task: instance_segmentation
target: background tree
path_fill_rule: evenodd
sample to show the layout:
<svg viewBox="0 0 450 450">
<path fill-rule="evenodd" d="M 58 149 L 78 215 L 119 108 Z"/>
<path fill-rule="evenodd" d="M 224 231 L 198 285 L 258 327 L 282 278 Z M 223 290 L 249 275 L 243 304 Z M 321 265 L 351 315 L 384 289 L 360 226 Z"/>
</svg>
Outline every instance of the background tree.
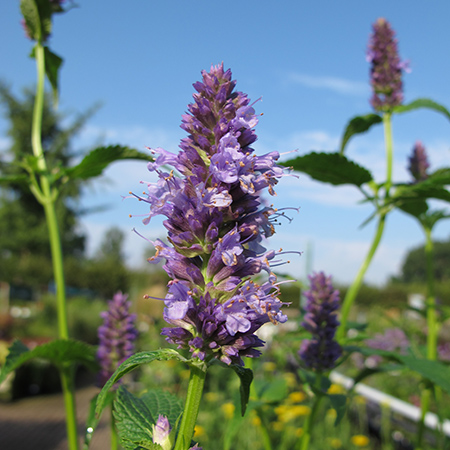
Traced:
<svg viewBox="0 0 450 450">
<path fill-rule="evenodd" d="M 406 283 L 415 282 L 426 282 L 426 270 L 425 249 L 423 245 L 409 251 L 402 266 L 401 273 L 401 280 Z M 436 281 L 441 282 L 446 282 L 450 281 L 450 239 L 446 241 L 434 241 L 434 268 Z"/>
</svg>

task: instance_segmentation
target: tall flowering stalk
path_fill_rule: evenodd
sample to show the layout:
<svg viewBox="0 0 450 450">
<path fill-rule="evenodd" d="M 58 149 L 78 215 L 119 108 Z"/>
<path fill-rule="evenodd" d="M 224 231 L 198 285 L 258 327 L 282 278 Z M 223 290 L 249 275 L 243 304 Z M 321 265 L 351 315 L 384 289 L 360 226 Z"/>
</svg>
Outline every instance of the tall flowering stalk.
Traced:
<svg viewBox="0 0 450 450">
<path fill-rule="evenodd" d="M 413 146 L 412 154 L 409 158 L 409 164 L 408 169 L 415 182 L 423 181 L 427 179 L 428 177 L 427 171 L 429 167 L 428 159 L 425 148 L 421 142 L 417 141 L 414 147 Z"/>
<path fill-rule="evenodd" d="M 299 446 L 300 450 L 307 450 L 310 441 L 316 413 L 323 396 L 320 394 L 322 374 L 328 372 L 334 368 L 343 351 L 335 337 L 336 331 L 339 325 L 339 321 L 337 317 L 340 306 L 340 298 L 339 291 L 334 289 L 331 276 L 327 276 L 322 272 L 309 276 L 310 284 L 310 289 L 304 293 L 306 300 L 305 309 L 306 313 L 301 325 L 312 334 L 312 338 L 303 340 L 298 353 L 304 366 L 316 373 L 316 385 L 317 393 L 313 407 L 305 423 L 304 430 Z"/>
<path fill-rule="evenodd" d="M 384 183 L 384 196 L 380 198 L 378 188 L 375 194 L 375 204 L 378 210 L 378 221 L 373 241 L 354 281 L 347 292 L 342 305 L 341 327 L 338 331 L 338 339 L 344 339 L 348 317 L 351 308 L 361 287 L 366 272 L 375 254 L 383 234 L 387 215 L 390 210 L 386 205 L 391 197 L 390 192 L 392 184 L 393 150 L 393 143 L 391 117 L 394 107 L 400 105 L 403 100 L 402 72 L 406 64 L 400 60 L 394 31 L 388 21 L 380 17 L 373 25 L 373 33 L 370 38 L 368 46 L 367 59 L 371 64 L 370 73 L 370 82 L 373 92 L 370 102 L 375 111 L 382 113 L 386 153 L 386 179 Z"/>
<path fill-rule="evenodd" d="M 136 315 L 130 313 L 131 302 L 128 301 L 128 296 L 118 291 L 108 303 L 108 309 L 100 314 L 103 319 L 103 323 L 98 329 L 99 344 L 97 352 L 97 359 L 99 363 L 100 369 L 98 376 L 98 385 L 102 387 L 115 371 L 119 365 L 132 355 L 135 349 L 135 341 L 138 335 L 135 325 Z M 113 412 L 111 410 L 111 450 L 118 450 L 118 441 Z"/>
<path fill-rule="evenodd" d="M 433 214 L 423 213 L 418 219 L 425 235 L 426 278 L 427 282 L 426 308 L 427 330 L 427 358 L 431 360 L 436 360 L 438 355 L 438 336 L 440 327 L 437 314 L 434 281 L 434 269 L 433 261 L 434 247 L 432 237 L 432 228 L 436 222 L 433 219 Z M 414 183 L 418 183 L 427 179 L 428 175 L 429 164 L 426 150 L 421 142 L 416 142 L 412 150 L 412 154 L 409 158 L 409 163 L 408 168 Z M 422 447 L 423 437 L 425 430 L 425 416 L 429 409 L 433 388 L 429 386 L 421 392 L 421 416 L 418 429 L 417 438 L 417 444 L 420 449 Z"/>
<path fill-rule="evenodd" d="M 254 129 L 259 120 L 246 94 L 236 91 L 230 70 L 225 71 L 222 64 L 202 73 L 203 80 L 193 85 L 196 91 L 180 126 L 190 134 L 181 141 L 179 154 L 174 154 L 160 148 L 152 149 L 157 158 L 148 165 L 149 170 L 156 172 L 159 178 L 156 184 L 148 184 L 147 194 L 139 199 L 150 203 L 150 212 L 144 224 L 157 215 L 164 215 L 170 246 L 159 240 L 153 242 L 157 252 L 150 262 L 165 260 L 164 268 L 171 278 L 165 302 L 164 318 L 171 326 L 161 330 L 167 341 L 189 351 L 193 362 L 184 413 L 175 449 L 187 449 L 193 434 L 208 363 L 215 359 L 227 364 L 244 365 L 242 357 L 257 357 L 264 343 L 254 334 L 260 327 L 269 321 L 275 324 L 288 320 L 281 310 L 282 304 L 278 297 L 279 291 L 270 263 L 280 263 L 277 257 L 282 252 L 266 251 L 261 241 L 275 232 L 275 223 L 284 213 L 262 203 L 261 192 L 266 189 L 273 195 L 275 186 L 285 170 L 276 164 L 279 155 L 276 151 L 258 157 L 251 146 L 256 140 Z M 268 280 L 259 285 L 250 278 L 262 271 L 268 272 Z M 171 166 L 173 170 L 167 171 L 165 166 Z"/>
<path fill-rule="evenodd" d="M 128 296 L 118 291 L 108 303 L 108 310 L 101 313 L 104 322 L 98 329 L 99 344 L 97 353 L 97 357 L 100 367 L 98 384 L 102 387 L 115 371 L 119 365 L 133 354 L 135 349 L 135 344 L 138 334 L 135 324 L 136 315 L 130 313 L 131 302 L 128 301 Z"/>
<path fill-rule="evenodd" d="M 395 33 L 390 24 L 385 18 L 379 18 L 373 25 L 373 33 L 369 42 L 367 56 L 367 60 L 371 63 L 370 78 L 370 82 L 373 92 L 370 102 L 373 108 L 377 111 L 387 112 L 391 111 L 393 107 L 401 104 L 403 100 L 402 70 L 404 69 L 405 63 L 401 61 L 398 52 L 398 43 L 395 37 Z"/>
</svg>

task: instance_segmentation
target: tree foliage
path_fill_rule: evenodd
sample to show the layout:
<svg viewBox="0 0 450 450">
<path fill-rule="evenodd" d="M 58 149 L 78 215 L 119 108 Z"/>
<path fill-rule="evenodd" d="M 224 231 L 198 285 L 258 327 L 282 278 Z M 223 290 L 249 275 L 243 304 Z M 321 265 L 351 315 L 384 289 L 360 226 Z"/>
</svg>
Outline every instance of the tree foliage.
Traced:
<svg viewBox="0 0 450 450">
<path fill-rule="evenodd" d="M 423 245 L 409 251 L 402 266 L 402 273 L 401 277 L 402 281 L 409 283 L 416 282 L 426 282 L 426 268 L 425 249 Z M 434 274 L 436 281 L 441 282 L 450 281 L 450 239 L 446 241 L 434 241 Z"/>
</svg>

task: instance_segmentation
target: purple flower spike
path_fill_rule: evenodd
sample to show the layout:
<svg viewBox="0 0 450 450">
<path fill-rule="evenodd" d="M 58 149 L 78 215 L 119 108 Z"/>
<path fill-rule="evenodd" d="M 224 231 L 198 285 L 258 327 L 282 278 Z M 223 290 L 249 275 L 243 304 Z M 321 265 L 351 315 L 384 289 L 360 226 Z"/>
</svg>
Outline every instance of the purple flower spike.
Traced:
<svg viewBox="0 0 450 450">
<path fill-rule="evenodd" d="M 275 258 L 280 252 L 266 251 L 262 244 L 263 239 L 272 235 L 280 217 L 288 217 L 283 213 L 271 207 L 262 207 L 261 195 L 266 189 L 274 196 L 274 187 L 282 176 L 287 175 L 282 167 L 276 164 L 280 154 L 274 152 L 261 156 L 255 155 L 251 146 L 256 140 L 254 129 L 259 119 L 247 96 L 234 90 L 236 83 L 222 64 L 202 72 L 203 80 L 194 84 L 194 102 L 187 106 L 188 112 L 182 116 L 182 127 L 189 135 L 181 141 L 179 154 L 175 154 L 159 148 L 150 150 L 157 156 L 147 167 L 157 174 L 160 180 L 148 186 L 148 195 L 139 198 L 150 205 L 150 213 L 143 223 L 148 223 L 155 215 L 164 215 L 170 246 L 159 240 L 155 241 L 156 255 L 148 260 L 153 263 L 165 258 L 164 268 L 171 278 L 165 304 L 164 318 L 172 327 L 161 330 L 168 342 L 190 351 L 192 356 L 207 363 L 214 358 L 226 363 L 244 365 L 242 357 L 256 357 L 264 343 L 254 334 L 263 324 L 284 322 L 288 319 L 281 311 L 282 302 L 278 299 L 279 289 L 269 261 L 280 265 L 280 260 Z M 262 271 L 268 272 L 268 281 L 259 286 L 250 279 Z"/>
<path fill-rule="evenodd" d="M 405 63 L 400 60 L 397 47 L 397 41 L 395 34 L 388 21 L 383 18 L 379 18 L 373 25 L 373 33 L 368 44 L 367 60 L 371 63 L 370 78 L 370 82 L 373 90 L 373 94 L 370 101 L 373 108 L 377 111 L 390 112 L 393 107 L 401 104 L 403 100 L 402 70 L 405 69 Z"/>
<path fill-rule="evenodd" d="M 429 167 L 429 164 L 425 148 L 421 142 L 417 141 L 413 149 L 413 153 L 409 158 L 409 165 L 408 169 L 415 181 L 415 182 L 425 181 L 428 177 L 427 171 Z"/>
<path fill-rule="evenodd" d="M 341 356 L 342 350 L 339 344 L 334 339 L 335 333 L 339 323 L 337 319 L 337 311 L 340 306 L 339 290 L 334 290 L 330 277 L 326 277 L 324 273 L 321 272 L 308 277 L 311 283 L 310 290 L 304 293 L 307 300 L 305 310 L 307 311 L 302 326 L 312 334 L 312 339 L 304 339 L 299 350 L 299 355 L 306 367 L 319 371 L 325 370 L 329 370 L 335 367 L 336 360 Z"/>
<path fill-rule="evenodd" d="M 127 300 L 128 296 L 119 292 L 114 295 L 113 300 L 108 302 L 108 310 L 101 313 L 104 323 L 98 328 L 99 345 L 97 353 L 97 358 L 100 364 L 101 369 L 99 375 L 99 386 L 103 386 L 115 371 L 119 365 L 133 354 L 135 349 L 134 344 L 138 333 L 135 327 L 136 314 L 130 314 L 129 310 L 131 303 Z"/>
</svg>

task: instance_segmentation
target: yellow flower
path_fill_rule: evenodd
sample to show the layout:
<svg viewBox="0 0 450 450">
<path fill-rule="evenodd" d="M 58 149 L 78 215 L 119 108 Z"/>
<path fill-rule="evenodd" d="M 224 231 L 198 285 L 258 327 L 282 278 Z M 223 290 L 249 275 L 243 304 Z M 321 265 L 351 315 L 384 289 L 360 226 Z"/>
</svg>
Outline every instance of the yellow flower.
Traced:
<svg viewBox="0 0 450 450">
<path fill-rule="evenodd" d="M 364 396 L 358 395 L 354 397 L 354 399 L 355 403 L 361 405 L 365 405 L 366 403 L 366 398 Z"/>
<path fill-rule="evenodd" d="M 285 423 L 290 421 L 296 418 L 301 416 L 305 416 L 309 415 L 311 410 L 309 406 L 303 405 L 281 405 L 274 410 L 278 417 L 278 420 Z"/>
<path fill-rule="evenodd" d="M 292 388 L 298 385 L 296 377 L 293 373 L 289 372 L 287 372 L 283 374 L 284 379 L 285 378 L 287 386 L 291 388 Z"/>
<path fill-rule="evenodd" d="M 290 393 L 288 397 L 288 401 L 289 401 L 292 403 L 299 403 L 305 400 L 306 396 L 303 392 L 297 391 Z"/>
<path fill-rule="evenodd" d="M 340 439 L 336 438 L 331 438 L 329 441 L 331 447 L 335 449 L 338 449 L 342 447 L 342 443 Z"/>
<path fill-rule="evenodd" d="M 194 432 L 194 437 L 200 437 L 205 435 L 205 428 L 200 425 L 195 425 Z"/>
<path fill-rule="evenodd" d="M 276 431 L 283 431 L 284 427 L 284 424 L 282 422 L 276 421 L 277 422 L 272 422 L 272 428 Z"/>
<path fill-rule="evenodd" d="M 340 394 L 345 393 L 345 389 L 340 385 L 336 384 L 331 384 L 330 388 L 329 388 L 327 393 L 330 394 Z"/>
<path fill-rule="evenodd" d="M 260 417 L 259 417 L 256 415 L 254 415 L 251 420 L 252 424 L 256 427 L 259 427 L 261 425 L 261 421 Z"/>
<path fill-rule="evenodd" d="M 332 409 L 327 410 L 326 415 L 326 417 L 330 419 L 331 420 L 335 420 L 337 415 L 337 413 L 335 409 L 331 408 Z"/>
<path fill-rule="evenodd" d="M 351 437 L 351 443 L 354 445 L 358 447 L 364 447 L 368 445 L 370 441 L 368 437 L 364 435 L 355 435 Z"/>
<path fill-rule="evenodd" d="M 219 398 L 219 396 L 217 392 L 207 392 L 205 395 L 205 397 L 206 401 L 211 402 L 217 402 Z"/>
<path fill-rule="evenodd" d="M 262 365 L 264 371 L 271 372 L 275 371 L 277 366 L 276 365 L 274 362 L 268 361 L 269 362 L 264 362 Z"/>
<path fill-rule="evenodd" d="M 229 402 L 228 403 L 224 403 L 221 407 L 222 411 L 223 411 L 225 416 L 227 419 L 231 419 L 233 417 L 235 409 L 235 405 L 233 403 Z"/>
</svg>

